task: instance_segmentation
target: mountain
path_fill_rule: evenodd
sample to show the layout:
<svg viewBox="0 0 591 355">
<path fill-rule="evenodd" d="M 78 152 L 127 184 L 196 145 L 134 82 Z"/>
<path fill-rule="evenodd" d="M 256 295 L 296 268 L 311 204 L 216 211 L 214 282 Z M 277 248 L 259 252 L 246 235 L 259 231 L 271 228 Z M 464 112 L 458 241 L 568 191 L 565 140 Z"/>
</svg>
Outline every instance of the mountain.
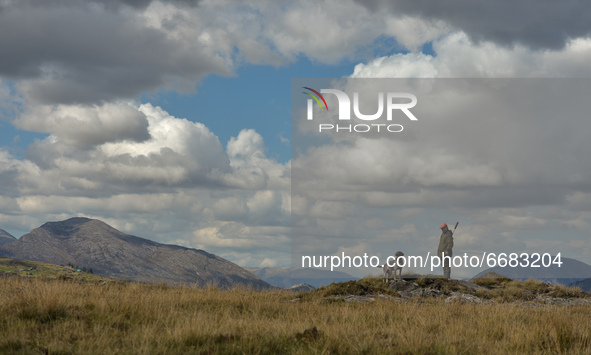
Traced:
<svg viewBox="0 0 591 355">
<path fill-rule="evenodd" d="M 2 229 L 0 229 L 0 245 L 1 245 L 13 242 L 17 240 L 16 238 L 9 233 Z"/>
<path fill-rule="evenodd" d="M 129 280 L 156 283 L 173 283 L 190 284 L 202 287 L 212 285 L 224 288 L 239 286 L 257 289 L 267 289 L 271 286 L 256 276 L 235 264 L 215 255 L 199 250 L 173 245 L 163 244 L 123 233 L 99 220 L 84 218 L 73 218 L 60 222 L 49 222 L 23 236 L 14 242 L 0 246 L 0 256 L 18 259 L 31 260 L 64 265 L 69 264 L 92 269 L 95 274 Z"/>
<path fill-rule="evenodd" d="M 305 283 L 313 286 L 317 288 L 323 285 L 328 285 L 334 282 L 342 282 L 359 279 L 346 273 L 342 272 L 308 268 L 271 268 L 267 267 L 263 268 L 250 268 L 246 268 L 246 269 L 258 276 L 271 285 L 279 287 L 291 287 L 295 285 Z"/>
<path fill-rule="evenodd" d="M 489 272 L 494 272 L 500 275 L 516 280 L 523 281 L 529 279 L 536 279 L 553 284 L 568 285 L 574 282 L 583 280 L 591 277 L 591 266 L 575 259 L 561 257 L 560 260 L 563 263 L 559 266 L 553 263 L 548 267 L 544 267 L 541 260 L 537 264 L 541 267 L 501 267 L 497 266 L 492 268 L 487 269 L 476 275 L 474 279 L 478 278 Z M 551 260 L 555 261 L 555 256 L 551 256 Z M 530 262 L 533 260 L 530 256 Z M 547 258 L 545 263 L 548 263 Z M 521 261 L 523 259 L 517 259 Z"/>
<path fill-rule="evenodd" d="M 16 238 L 4 230 L 2 229 L 0 229 L 0 245 L 1 245 L 13 242 L 17 240 Z"/>
<path fill-rule="evenodd" d="M 568 286 L 572 287 L 576 287 L 581 289 L 583 291 L 587 292 L 591 292 L 591 278 L 587 278 L 587 279 L 579 281 L 574 282 L 568 285 Z"/>
</svg>

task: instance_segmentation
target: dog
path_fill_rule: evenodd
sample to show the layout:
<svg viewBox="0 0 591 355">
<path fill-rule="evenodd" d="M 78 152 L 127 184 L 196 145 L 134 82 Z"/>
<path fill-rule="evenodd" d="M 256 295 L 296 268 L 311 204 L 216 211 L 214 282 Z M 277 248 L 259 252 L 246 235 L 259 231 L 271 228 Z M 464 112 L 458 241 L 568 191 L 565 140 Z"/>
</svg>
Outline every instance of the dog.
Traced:
<svg viewBox="0 0 591 355">
<path fill-rule="evenodd" d="M 391 262 L 392 266 L 389 266 L 388 263 L 387 263 L 383 265 L 383 269 L 384 283 L 388 283 L 389 278 L 393 276 L 394 280 L 396 280 L 397 279 L 396 274 L 398 270 L 398 272 L 399 278 L 402 279 L 402 267 L 398 265 L 397 259 L 402 256 L 404 256 L 404 253 L 400 251 L 395 252 L 395 257 L 393 262 Z"/>
</svg>

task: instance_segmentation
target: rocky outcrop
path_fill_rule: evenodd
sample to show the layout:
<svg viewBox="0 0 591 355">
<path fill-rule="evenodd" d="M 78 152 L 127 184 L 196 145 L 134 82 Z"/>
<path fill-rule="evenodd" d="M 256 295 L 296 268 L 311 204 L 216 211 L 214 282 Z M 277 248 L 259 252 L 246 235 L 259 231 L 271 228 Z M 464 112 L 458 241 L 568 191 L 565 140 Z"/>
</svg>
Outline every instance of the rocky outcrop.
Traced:
<svg viewBox="0 0 591 355">
<path fill-rule="evenodd" d="M 509 306 L 542 307 L 575 306 L 580 305 L 591 306 L 591 295 L 576 289 L 553 285 L 541 282 L 524 282 L 514 281 L 503 277 L 492 283 L 488 280 L 478 280 L 479 284 L 467 281 L 441 278 L 429 278 L 394 280 L 387 284 L 382 283 L 381 279 L 377 280 L 365 279 L 358 281 L 350 281 L 338 284 L 332 284 L 325 288 L 321 288 L 314 292 L 323 296 L 322 300 L 328 302 L 354 302 L 361 303 L 381 301 L 391 301 L 404 303 L 411 302 L 425 302 L 427 298 L 438 299 L 449 305 L 474 305 L 503 304 Z M 284 302 L 293 303 L 300 302 L 307 297 L 300 297 Z"/>
<path fill-rule="evenodd" d="M 286 290 L 294 292 L 304 292 L 311 291 L 317 289 L 313 286 L 305 283 L 301 283 L 290 287 L 288 288 L 286 288 Z"/>
<path fill-rule="evenodd" d="M 333 295 L 324 297 L 323 300 L 328 301 L 340 301 L 362 303 L 369 302 L 373 302 L 377 300 L 392 300 L 400 302 L 404 302 L 404 300 L 400 298 L 382 294 L 377 295 Z"/>
</svg>

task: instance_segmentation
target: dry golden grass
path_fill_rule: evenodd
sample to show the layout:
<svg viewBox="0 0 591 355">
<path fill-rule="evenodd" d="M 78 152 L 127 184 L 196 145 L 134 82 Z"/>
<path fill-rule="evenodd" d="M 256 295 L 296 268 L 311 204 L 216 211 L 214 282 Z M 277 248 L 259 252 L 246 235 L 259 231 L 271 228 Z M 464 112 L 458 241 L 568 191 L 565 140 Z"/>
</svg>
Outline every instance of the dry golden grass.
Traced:
<svg viewBox="0 0 591 355">
<path fill-rule="evenodd" d="M 266 354 L 270 353 L 335 354 L 403 354 L 478 353 L 491 354 L 524 353 L 589 353 L 591 346 L 591 306 L 526 308 L 509 303 L 480 305 L 446 304 L 440 299 L 426 299 L 403 303 L 387 300 L 364 303 L 334 302 L 323 301 L 321 292 L 312 293 L 298 302 L 284 303 L 298 295 L 282 291 L 258 292 L 237 289 L 226 291 L 150 285 L 135 283 L 84 283 L 66 280 L 30 279 L 15 277 L 0 277 L 0 354 L 172 354 L 183 353 Z"/>
</svg>

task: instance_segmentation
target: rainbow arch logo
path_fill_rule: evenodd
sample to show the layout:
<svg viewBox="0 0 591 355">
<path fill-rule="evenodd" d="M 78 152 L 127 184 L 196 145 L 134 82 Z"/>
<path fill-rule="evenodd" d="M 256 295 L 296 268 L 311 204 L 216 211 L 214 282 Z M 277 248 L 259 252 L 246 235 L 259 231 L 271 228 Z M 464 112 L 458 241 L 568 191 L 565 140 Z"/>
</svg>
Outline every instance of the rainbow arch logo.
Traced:
<svg viewBox="0 0 591 355">
<path fill-rule="evenodd" d="M 312 92 L 318 96 L 315 96 L 308 92 L 302 92 L 302 93 L 307 95 L 314 99 L 318 104 L 320 107 L 322 111 L 323 109 L 323 107 L 319 99 L 320 98 L 324 104 L 324 106 L 328 112 L 328 109 L 327 104 L 321 93 L 315 90 L 308 87 L 302 87 Z"/>
</svg>

